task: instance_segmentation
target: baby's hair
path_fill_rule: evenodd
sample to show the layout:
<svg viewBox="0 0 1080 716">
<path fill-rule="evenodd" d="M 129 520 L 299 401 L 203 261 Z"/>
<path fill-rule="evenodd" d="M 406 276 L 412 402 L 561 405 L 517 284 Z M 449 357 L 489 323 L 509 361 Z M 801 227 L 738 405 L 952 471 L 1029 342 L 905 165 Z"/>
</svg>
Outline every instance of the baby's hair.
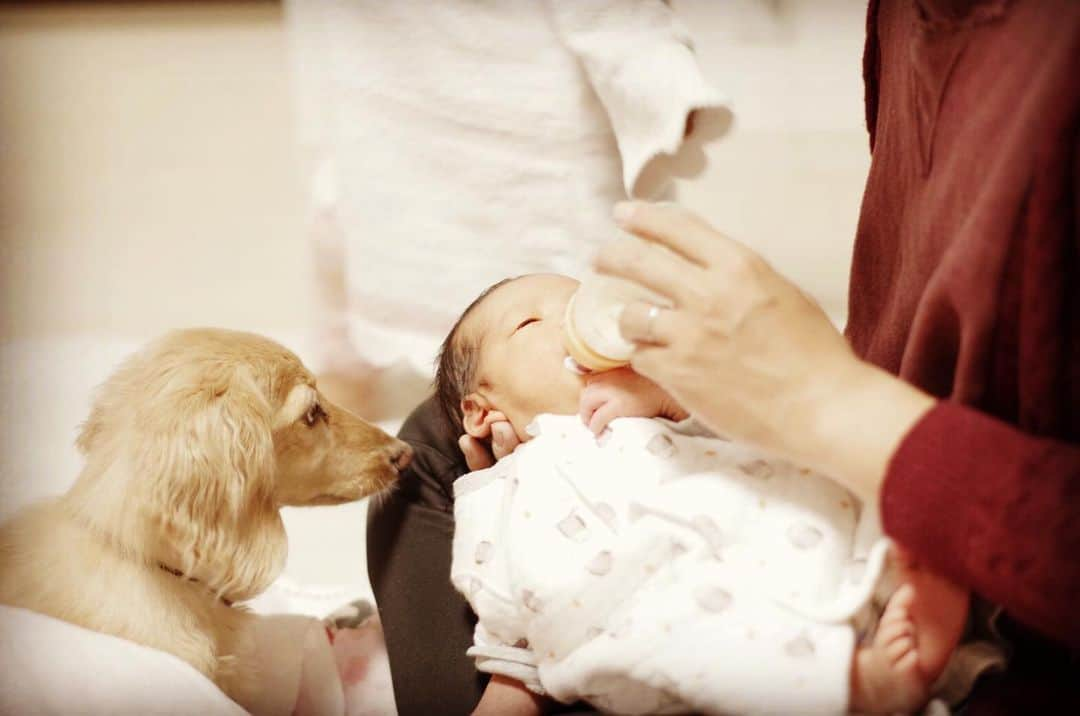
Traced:
<svg viewBox="0 0 1080 716">
<path fill-rule="evenodd" d="M 459 430 L 463 427 L 462 399 L 473 390 L 479 361 L 480 338 L 475 336 L 461 335 L 461 326 L 478 305 L 482 303 L 493 291 L 516 279 L 506 278 L 488 287 L 474 300 L 468 306 L 459 317 L 442 343 L 436 362 L 435 390 L 437 399 L 445 416 L 454 430 Z"/>
</svg>

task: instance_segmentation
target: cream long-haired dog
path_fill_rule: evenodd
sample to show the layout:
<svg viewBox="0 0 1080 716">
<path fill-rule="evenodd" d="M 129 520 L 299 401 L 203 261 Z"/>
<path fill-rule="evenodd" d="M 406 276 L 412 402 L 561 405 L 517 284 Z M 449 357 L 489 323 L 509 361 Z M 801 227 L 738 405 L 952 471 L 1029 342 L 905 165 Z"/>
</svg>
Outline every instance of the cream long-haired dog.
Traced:
<svg viewBox="0 0 1080 716">
<path fill-rule="evenodd" d="M 256 616 L 232 605 L 264 590 L 284 566 L 287 547 L 280 506 L 334 504 L 359 499 L 391 485 L 412 454 L 406 445 L 325 400 L 316 389 L 314 377 L 293 353 L 273 342 L 253 334 L 197 328 L 169 334 L 130 358 L 101 386 L 77 442 L 86 463 L 75 485 L 64 495 L 25 509 L 0 528 L 0 603 L 26 608 L 171 653 L 193 665 L 242 706 L 256 703 L 259 686 L 251 626 Z"/>
</svg>

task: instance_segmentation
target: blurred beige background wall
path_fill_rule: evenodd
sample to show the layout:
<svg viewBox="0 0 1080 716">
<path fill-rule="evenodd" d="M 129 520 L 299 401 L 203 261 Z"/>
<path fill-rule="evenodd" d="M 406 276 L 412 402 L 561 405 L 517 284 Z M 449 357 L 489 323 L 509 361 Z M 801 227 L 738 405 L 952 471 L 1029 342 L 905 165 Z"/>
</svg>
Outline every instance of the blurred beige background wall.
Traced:
<svg viewBox="0 0 1080 716">
<path fill-rule="evenodd" d="M 308 306 L 306 248 L 301 235 L 299 191 L 293 161 L 288 72 L 280 7 L 275 2 L 173 3 L 30 3 L 0 7 L 0 236 L 3 254 L 3 335 L 9 338 L 81 332 L 140 337 L 174 326 L 215 324 L 275 333 L 303 331 Z"/>
<path fill-rule="evenodd" d="M 178 325 L 211 324 L 246 328 L 278 335 L 303 335 L 311 305 L 309 266 L 294 153 L 286 37 L 280 5 L 270 2 L 72 3 L 12 3 L 0 6 L 0 249 L 2 253 L 2 336 L 7 339 L 79 334 L 143 337 Z M 865 3 L 854 0 L 679 0 L 674 4 L 693 33 L 707 74 L 736 100 L 739 121 L 735 133 L 713 149 L 707 174 L 681 188 L 681 197 L 727 231 L 758 248 L 838 315 L 844 311 L 851 242 L 869 157 L 862 117 L 860 63 Z"/>
</svg>

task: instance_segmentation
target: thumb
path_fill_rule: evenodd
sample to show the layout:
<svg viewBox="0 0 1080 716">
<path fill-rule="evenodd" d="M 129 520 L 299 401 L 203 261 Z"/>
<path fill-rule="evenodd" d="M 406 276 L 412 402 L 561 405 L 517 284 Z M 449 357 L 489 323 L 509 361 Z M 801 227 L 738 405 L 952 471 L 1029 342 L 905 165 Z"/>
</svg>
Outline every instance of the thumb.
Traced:
<svg viewBox="0 0 1080 716">
<path fill-rule="evenodd" d="M 606 428 L 611 421 L 620 416 L 620 410 L 616 401 L 610 401 L 605 403 L 591 415 L 588 424 L 588 428 L 595 436 L 599 436 Z"/>
</svg>

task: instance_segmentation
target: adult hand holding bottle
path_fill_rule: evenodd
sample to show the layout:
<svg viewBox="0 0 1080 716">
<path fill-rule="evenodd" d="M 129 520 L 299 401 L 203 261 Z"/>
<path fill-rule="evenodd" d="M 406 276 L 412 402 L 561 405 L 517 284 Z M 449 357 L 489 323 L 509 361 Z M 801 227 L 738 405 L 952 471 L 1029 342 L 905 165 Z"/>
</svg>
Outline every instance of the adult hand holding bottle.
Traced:
<svg viewBox="0 0 1080 716">
<path fill-rule="evenodd" d="M 643 302 L 630 303 L 623 311 L 619 326 L 624 337 L 638 344 L 631 362 L 633 369 L 666 389 L 685 409 L 719 433 L 754 444 L 792 460 L 821 469 L 866 498 L 877 496 L 891 454 L 907 432 L 934 403 L 934 399 L 899 379 L 858 359 L 819 306 L 748 248 L 722 235 L 699 217 L 675 205 L 626 202 L 615 206 L 616 223 L 645 241 L 617 241 L 602 249 L 596 260 L 597 272 L 633 281 L 669 299 L 670 309 Z"/>
</svg>

